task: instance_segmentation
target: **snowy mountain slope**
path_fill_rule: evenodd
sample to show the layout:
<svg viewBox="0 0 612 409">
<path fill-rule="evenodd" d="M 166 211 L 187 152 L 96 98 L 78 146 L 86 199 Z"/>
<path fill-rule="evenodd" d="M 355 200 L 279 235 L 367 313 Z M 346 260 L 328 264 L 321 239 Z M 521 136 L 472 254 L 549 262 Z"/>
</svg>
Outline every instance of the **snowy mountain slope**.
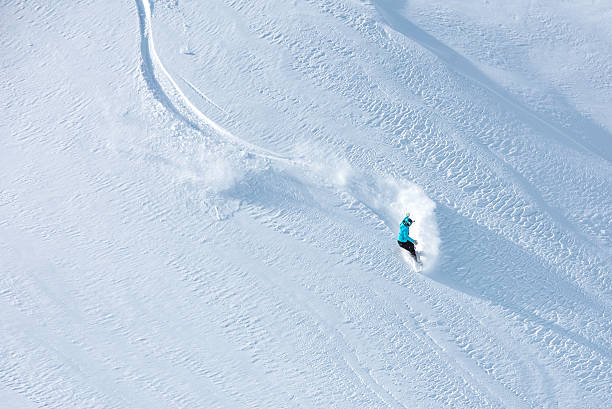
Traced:
<svg viewBox="0 0 612 409">
<path fill-rule="evenodd" d="M 606 4 L 541 5 L 462 2 L 328 1 L 275 2 L 268 0 L 201 2 L 141 0 L 104 5 L 5 2 L 2 6 L 2 149 L 0 195 L 0 321 L 4 342 L 0 344 L 0 399 L 12 407 L 604 407 L 611 397 L 612 359 L 610 256 L 611 189 L 610 112 L 610 12 Z M 416 219 L 413 231 L 425 253 L 426 270 L 417 275 L 395 244 L 399 220 L 407 207 Z"/>
</svg>

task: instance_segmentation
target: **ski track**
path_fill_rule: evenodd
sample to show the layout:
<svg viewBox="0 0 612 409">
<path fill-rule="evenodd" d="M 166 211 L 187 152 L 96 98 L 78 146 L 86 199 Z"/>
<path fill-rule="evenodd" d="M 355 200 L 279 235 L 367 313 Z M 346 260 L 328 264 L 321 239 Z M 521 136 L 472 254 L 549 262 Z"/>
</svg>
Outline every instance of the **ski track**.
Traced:
<svg viewBox="0 0 612 409">
<path fill-rule="evenodd" d="M 307 1 L 292 5 L 232 0 L 207 5 L 139 0 L 120 18 L 93 12 L 88 2 L 75 2 L 70 8 L 7 1 L 0 19 L 17 39 L 0 35 L 0 47 L 7 56 L 0 95 L 7 118 L 0 126 L 8 136 L 0 172 L 0 317 L 0 399 L 16 407 L 470 407 L 606 407 L 612 376 L 609 232 L 611 171 L 609 158 L 496 83 L 466 57 L 388 7 L 388 2 Z M 441 243 L 438 260 L 426 274 L 414 274 L 400 256 L 385 180 L 417 182 L 436 203 Z M 96 76 L 76 75 L 61 62 L 69 61 L 79 75 L 93 71 L 85 56 L 98 54 Z M 190 53 L 179 55 L 175 37 L 187 37 Z M 33 79 L 22 66 L 35 67 Z"/>
<path fill-rule="evenodd" d="M 166 69 L 159 58 L 155 49 L 153 37 L 153 28 L 151 20 L 151 6 L 148 0 L 135 0 L 138 6 L 141 30 L 141 42 L 146 43 L 147 52 L 143 58 L 144 71 L 153 78 L 150 85 L 157 94 L 161 96 L 160 101 L 164 106 L 168 108 L 182 120 L 199 130 L 202 130 L 196 125 L 177 111 L 174 105 L 168 99 L 167 95 L 160 84 L 156 82 L 155 67 L 162 72 L 163 76 L 171 85 L 175 93 L 177 93 L 182 102 L 192 114 L 222 137 L 227 139 L 239 146 L 242 146 L 248 149 L 250 153 L 255 154 L 268 159 L 292 163 L 290 159 L 278 155 L 273 152 L 264 149 L 249 143 L 235 136 L 226 129 L 202 113 L 188 98 L 181 89 L 172 75 Z M 152 58 L 148 58 L 149 54 Z"/>
</svg>

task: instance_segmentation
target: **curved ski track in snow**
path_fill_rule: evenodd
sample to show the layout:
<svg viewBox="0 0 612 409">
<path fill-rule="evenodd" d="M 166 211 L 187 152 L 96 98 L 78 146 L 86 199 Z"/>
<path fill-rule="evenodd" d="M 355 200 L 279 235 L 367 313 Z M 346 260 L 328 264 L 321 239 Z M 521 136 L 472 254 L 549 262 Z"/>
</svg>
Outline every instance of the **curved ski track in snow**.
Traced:
<svg viewBox="0 0 612 409">
<path fill-rule="evenodd" d="M 297 163 L 291 159 L 283 157 L 275 153 L 254 145 L 235 136 L 225 128 L 214 121 L 200 111 L 187 97 L 171 74 L 167 70 L 161 61 L 155 48 L 151 16 L 152 8 L 149 0 L 135 0 L 138 8 L 141 28 L 142 43 L 146 43 L 148 52 L 143 57 L 143 64 L 151 66 L 146 70 L 153 79 L 153 85 L 155 89 L 154 95 L 162 95 L 160 101 L 164 106 L 184 120 L 184 116 L 178 112 L 174 105 L 170 102 L 160 83 L 155 80 L 155 66 L 163 73 L 165 79 L 170 82 L 174 90 L 185 105 L 196 117 L 223 137 L 234 143 L 238 146 L 242 146 L 252 153 L 268 159 L 294 164 Z M 193 124 L 191 121 L 187 120 L 188 124 Z M 150 60 L 146 57 L 150 55 Z"/>
</svg>

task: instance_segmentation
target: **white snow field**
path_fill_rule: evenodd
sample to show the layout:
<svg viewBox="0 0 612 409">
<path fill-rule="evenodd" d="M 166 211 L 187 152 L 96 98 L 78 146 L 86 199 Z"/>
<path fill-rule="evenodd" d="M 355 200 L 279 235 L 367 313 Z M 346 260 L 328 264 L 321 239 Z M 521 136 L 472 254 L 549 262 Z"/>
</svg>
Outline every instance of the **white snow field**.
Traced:
<svg viewBox="0 0 612 409">
<path fill-rule="evenodd" d="M 611 408 L 612 394 L 612 5 L 610 1 L 309 0 L 1 1 L 0 10 L 0 408 Z M 426 263 L 420 273 L 396 244 L 399 223 L 407 209 L 416 221 L 411 230 Z"/>
</svg>

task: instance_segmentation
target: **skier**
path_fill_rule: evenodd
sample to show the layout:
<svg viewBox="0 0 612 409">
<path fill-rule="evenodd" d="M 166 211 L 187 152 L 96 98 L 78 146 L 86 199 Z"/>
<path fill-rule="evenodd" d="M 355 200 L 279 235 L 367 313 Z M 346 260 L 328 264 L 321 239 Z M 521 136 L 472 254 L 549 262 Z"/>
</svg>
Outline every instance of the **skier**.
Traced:
<svg viewBox="0 0 612 409">
<path fill-rule="evenodd" d="M 407 214 L 400 224 L 400 229 L 398 239 L 398 245 L 404 249 L 408 250 L 417 263 L 420 263 L 416 253 L 415 247 L 418 243 L 416 239 L 411 238 L 409 235 L 409 226 L 415 221 L 409 217 L 409 214 Z"/>
</svg>

